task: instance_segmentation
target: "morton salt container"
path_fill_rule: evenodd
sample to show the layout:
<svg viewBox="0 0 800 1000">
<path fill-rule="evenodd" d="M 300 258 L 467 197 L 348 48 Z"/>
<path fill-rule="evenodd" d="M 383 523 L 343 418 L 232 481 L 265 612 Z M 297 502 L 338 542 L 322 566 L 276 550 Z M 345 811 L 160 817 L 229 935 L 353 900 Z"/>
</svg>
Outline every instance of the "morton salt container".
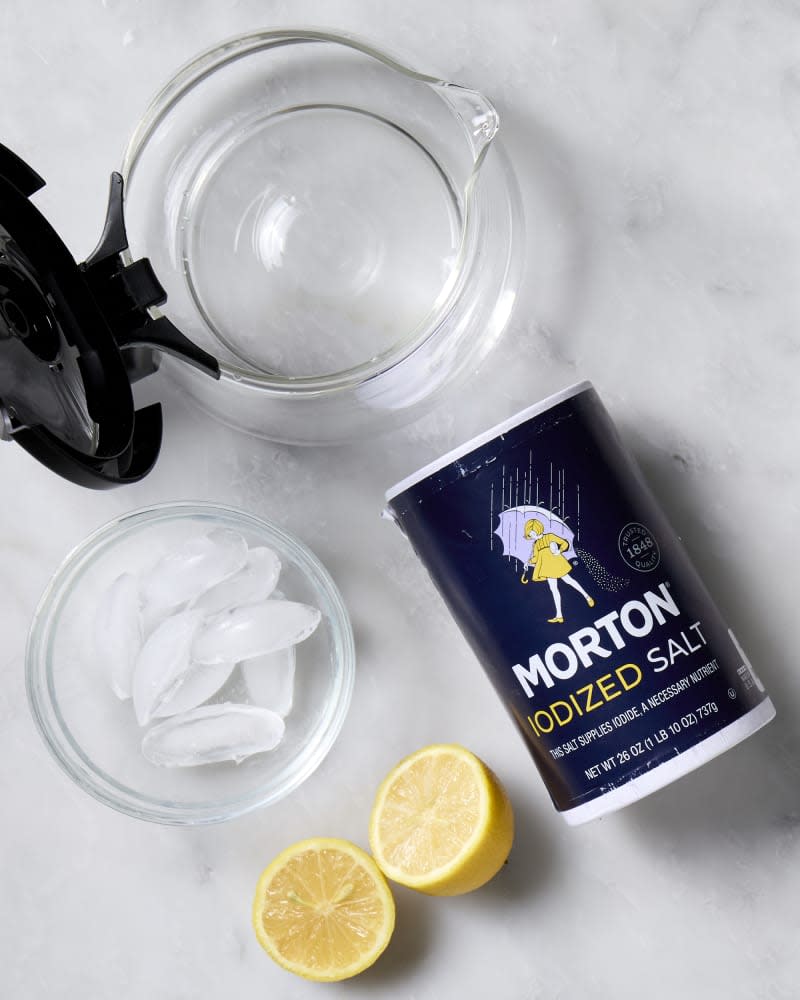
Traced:
<svg viewBox="0 0 800 1000">
<path fill-rule="evenodd" d="M 571 826 L 582 823 L 641 799 L 738 743 L 775 717 L 774 707 L 734 635 L 721 616 L 621 441 L 595 390 L 586 381 L 524 411 L 406 479 L 387 493 L 388 510 L 412 543 L 522 733 L 559 812 Z"/>
</svg>

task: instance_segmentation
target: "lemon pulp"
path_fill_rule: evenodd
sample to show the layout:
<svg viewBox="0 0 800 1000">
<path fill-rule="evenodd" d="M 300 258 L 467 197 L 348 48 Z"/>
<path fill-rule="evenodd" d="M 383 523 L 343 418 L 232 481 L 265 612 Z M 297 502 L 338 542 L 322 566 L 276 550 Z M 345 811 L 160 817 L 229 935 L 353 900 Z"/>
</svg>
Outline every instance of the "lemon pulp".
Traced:
<svg viewBox="0 0 800 1000">
<path fill-rule="evenodd" d="M 494 876 L 506 860 L 512 844 L 514 828 L 511 804 L 498 778 L 479 758 L 461 746 L 440 744 L 427 747 L 401 761 L 388 775 L 378 790 L 370 821 L 370 843 L 375 860 L 388 879 L 433 895 L 457 895 L 479 887 Z"/>
<path fill-rule="evenodd" d="M 354 976 L 373 964 L 388 944 L 394 927 L 395 913 L 394 901 L 384 878 L 372 859 L 353 843 L 333 838 L 313 838 L 288 847 L 264 870 L 258 882 L 252 912 L 254 930 L 261 945 L 276 962 L 286 969 L 305 978 L 320 981 L 336 981 Z"/>
</svg>

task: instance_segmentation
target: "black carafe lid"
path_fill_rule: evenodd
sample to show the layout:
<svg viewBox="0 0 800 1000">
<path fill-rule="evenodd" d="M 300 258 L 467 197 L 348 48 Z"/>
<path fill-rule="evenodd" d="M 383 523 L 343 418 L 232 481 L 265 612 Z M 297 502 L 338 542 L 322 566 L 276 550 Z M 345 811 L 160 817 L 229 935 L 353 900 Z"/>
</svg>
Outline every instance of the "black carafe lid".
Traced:
<svg viewBox="0 0 800 1000">
<path fill-rule="evenodd" d="M 99 245 L 84 263 L 77 264 L 62 240 L 28 198 L 46 183 L 20 158 L 0 144 L 0 437 L 13 440 L 58 474 L 81 485 L 101 489 L 140 480 L 151 470 L 159 454 L 162 436 L 162 416 L 160 403 L 135 410 L 131 384 L 158 370 L 158 352 L 165 351 L 219 379 L 219 363 L 182 335 L 165 317 L 154 318 L 147 310 L 167 299 L 147 258 L 125 264 L 122 255 L 128 245 L 123 214 L 123 179 L 117 172 L 112 175 L 107 217 Z"/>
</svg>

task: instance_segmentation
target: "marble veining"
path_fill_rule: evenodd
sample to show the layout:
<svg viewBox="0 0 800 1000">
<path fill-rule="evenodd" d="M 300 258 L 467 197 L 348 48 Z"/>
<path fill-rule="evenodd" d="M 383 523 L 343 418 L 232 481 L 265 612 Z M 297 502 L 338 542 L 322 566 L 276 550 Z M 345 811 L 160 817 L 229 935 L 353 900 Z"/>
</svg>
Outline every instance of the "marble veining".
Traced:
<svg viewBox="0 0 800 1000">
<path fill-rule="evenodd" d="M 2 600 L 0 674 L 0 993 L 15 1000 L 224 998 L 268 995 L 303 1000 L 325 989 L 284 974 L 260 950 L 248 926 L 251 894 L 260 869 L 290 841 L 316 834 L 345 836 L 365 846 L 373 790 L 393 761 L 430 741 L 460 741 L 482 755 L 506 781 L 517 812 L 517 840 L 508 865 L 491 885 L 464 899 L 432 900 L 399 890 L 396 940 L 373 970 L 327 994 L 393 1000 L 673 1000 L 793 1000 L 798 996 L 800 864 L 800 688 L 796 650 L 800 395 L 800 4 L 794 0 L 567 0 L 472 2 L 410 0 L 398 6 L 338 0 L 156 2 L 7 0 L 0 12 L 1 141 L 25 157 L 49 182 L 35 200 L 79 257 L 90 252 L 100 231 L 110 171 L 119 167 L 127 135 L 152 95 L 180 63 L 223 38 L 260 27 L 305 24 L 353 32 L 401 53 L 410 64 L 483 90 L 500 109 L 502 138 L 518 173 L 526 213 L 527 257 L 523 282 L 508 331 L 478 375 L 413 425 L 345 447 L 296 449 L 246 437 L 197 414 L 163 382 L 147 389 L 164 398 L 167 428 L 161 461 L 146 482 L 111 493 L 88 493 L 53 477 L 14 445 L 0 443 Z M 774 699 L 779 717 L 751 740 L 645 801 L 585 828 L 567 829 L 552 809 L 527 753 L 463 639 L 398 530 L 380 517 L 385 488 L 478 432 L 579 378 L 591 378 Z M 351 611 L 358 649 L 358 676 L 351 712 L 334 750 L 303 787 L 278 805 L 226 825 L 192 831 L 151 826 L 113 813 L 74 787 L 47 754 L 27 709 L 23 673 L 25 639 L 39 596 L 66 552 L 99 525 L 136 506 L 187 498 L 225 502 L 265 516 L 301 537 L 329 567 Z"/>
</svg>

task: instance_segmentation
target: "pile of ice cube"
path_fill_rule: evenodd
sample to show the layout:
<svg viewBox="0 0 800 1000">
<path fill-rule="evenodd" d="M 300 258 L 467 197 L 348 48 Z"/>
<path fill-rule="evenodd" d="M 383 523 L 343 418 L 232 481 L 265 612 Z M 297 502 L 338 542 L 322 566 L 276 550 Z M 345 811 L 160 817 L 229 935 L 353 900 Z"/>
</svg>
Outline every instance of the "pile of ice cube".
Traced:
<svg viewBox="0 0 800 1000">
<path fill-rule="evenodd" d="M 142 728 L 161 718 L 144 733 L 141 752 L 152 763 L 163 766 L 189 766 L 233 760 L 237 763 L 250 755 L 274 749 L 284 737 L 284 719 L 292 708 L 296 644 L 310 636 L 321 620 L 319 609 L 283 599 L 276 590 L 281 568 L 277 554 L 267 547 L 249 548 L 245 539 L 234 530 L 217 529 L 194 537 L 165 554 L 146 573 L 122 573 L 100 599 L 95 618 L 95 647 L 114 693 L 121 699 L 131 699 L 138 723 Z M 247 688 L 250 703 L 222 702 L 203 705 L 224 686 L 238 665 Z"/>
</svg>

